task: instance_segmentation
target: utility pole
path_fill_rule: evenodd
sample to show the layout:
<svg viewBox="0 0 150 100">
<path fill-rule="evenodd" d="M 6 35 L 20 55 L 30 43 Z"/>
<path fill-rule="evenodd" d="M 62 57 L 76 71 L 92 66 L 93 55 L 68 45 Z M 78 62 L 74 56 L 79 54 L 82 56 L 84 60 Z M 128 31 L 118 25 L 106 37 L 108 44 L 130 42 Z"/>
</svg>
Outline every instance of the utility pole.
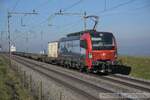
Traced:
<svg viewBox="0 0 150 100">
<path fill-rule="evenodd" d="M 29 35 L 27 31 L 26 36 L 26 51 L 28 54 L 28 47 L 29 39 L 28 35 Z"/>
<path fill-rule="evenodd" d="M 44 53 L 43 50 L 44 52 L 43 47 L 43 31 L 41 31 L 41 51 L 42 55 Z"/>
<path fill-rule="evenodd" d="M 1 31 L 1 41 L 0 46 L 2 52 L 3 50 L 3 35 L 4 31 Z"/>
<path fill-rule="evenodd" d="M 87 16 L 86 12 L 82 13 L 65 13 L 61 11 L 63 10 L 61 10 L 57 13 L 54 14 L 57 15 L 71 15 L 75 16 L 73 15 L 81 16 L 83 18 L 84 24 L 84 29 L 86 32 L 87 28 L 87 24 L 86 20 L 89 18 L 90 18 L 95 22 L 95 26 L 94 24 L 93 30 L 96 30 L 96 27 L 98 23 L 99 17 L 94 15 Z M 92 19 L 93 18 L 95 19 Z"/>
<path fill-rule="evenodd" d="M 1 31 L 1 42 L 3 38 L 3 31 Z"/>
<path fill-rule="evenodd" d="M 11 49 L 10 51 L 11 45 L 11 43 L 10 34 L 11 36 L 10 31 L 10 18 L 11 16 L 9 11 L 8 13 L 8 17 L 7 15 L 8 21 L 8 35 L 9 47 L 9 67 L 11 67 Z"/>
<path fill-rule="evenodd" d="M 11 67 L 11 49 L 10 51 L 11 47 L 11 39 L 10 26 L 10 19 L 12 16 L 13 15 L 28 15 L 39 14 L 37 13 L 33 10 L 33 12 L 9 12 L 8 10 L 7 20 L 8 18 L 8 34 L 9 48 L 9 67 Z"/>
</svg>

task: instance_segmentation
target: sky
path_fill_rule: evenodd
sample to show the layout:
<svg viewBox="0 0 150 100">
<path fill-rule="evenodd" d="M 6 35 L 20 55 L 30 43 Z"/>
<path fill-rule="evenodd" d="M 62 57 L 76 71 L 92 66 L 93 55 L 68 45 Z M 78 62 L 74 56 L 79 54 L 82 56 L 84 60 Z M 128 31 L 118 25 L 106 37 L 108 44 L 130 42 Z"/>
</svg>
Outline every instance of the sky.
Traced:
<svg viewBox="0 0 150 100">
<path fill-rule="evenodd" d="M 20 12 L 29 13 L 34 11 L 38 13 L 37 15 L 23 15 L 25 14 L 12 15 L 10 18 L 10 25 L 11 41 L 16 47 L 18 51 L 27 51 L 28 47 L 28 52 L 37 53 L 44 49 L 47 50 L 47 46 L 48 42 L 57 40 L 62 37 L 65 37 L 66 34 L 74 32 L 82 31 L 84 28 L 83 20 L 82 16 L 72 15 L 54 15 L 61 10 L 60 9 L 66 13 L 79 13 L 83 14 L 86 10 L 87 15 L 94 15 L 99 16 L 99 21 L 97 31 L 103 31 L 112 32 L 116 38 L 117 43 L 118 47 L 118 53 L 122 55 L 150 56 L 150 0 L 0 0 L 0 43 L 5 51 L 8 47 L 7 18 L 7 12 Z M 93 28 L 93 21 L 89 19 L 87 21 L 87 29 Z"/>
</svg>

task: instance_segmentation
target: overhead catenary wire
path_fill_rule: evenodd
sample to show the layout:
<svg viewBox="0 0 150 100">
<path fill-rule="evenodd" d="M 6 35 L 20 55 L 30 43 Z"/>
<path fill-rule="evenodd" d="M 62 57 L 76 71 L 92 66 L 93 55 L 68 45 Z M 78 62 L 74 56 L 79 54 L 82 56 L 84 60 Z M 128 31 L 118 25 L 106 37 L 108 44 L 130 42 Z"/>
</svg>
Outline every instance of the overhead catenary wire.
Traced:
<svg viewBox="0 0 150 100">
<path fill-rule="evenodd" d="M 45 7 L 43 6 L 47 4 L 51 1 L 53 0 L 46 0 L 46 1 L 40 4 L 35 7 L 33 8 L 35 9 L 37 9 L 42 7 Z"/>
<path fill-rule="evenodd" d="M 97 13 L 101 13 L 99 14 L 104 13 L 110 11 L 111 11 L 118 8 L 122 6 L 124 6 L 131 3 L 135 1 L 136 0 L 129 0 L 129 1 L 121 3 L 115 6 L 108 8 L 109 7 L 105 8 L 106 9 L 99 12 Z M 108 5 L 106 4 L 104 4 L 106 5 Z M 106 0 L 105 2 L 106 3 Z M 107 2 L 108 3 L 108 0 Z"/>
<path fill-rule="evenodd" d="M 40 27 L 42 25 L 48 21 L 53 20 L 51 19 L 55 18 L 55 14 L 51 14 L 50 16 L 49 14 L 49 17 L 43 20 L 39 23 L 35 25 L 31 26 L 30 30 L 31 29 L 32 29 L 38 26 Z"/>
<path fill-rule="evenodd" d="M 45 4 L 49 4 L 47 3 L 51 0 L 46 0 L 46 1 L 40 4 L 32 9 L 34 12 L 36 9 L 36 12 L 38 8 L 44 7 Z M 46 22 L 47 18 L 46 20 L 44 20 L 40 23 L 38 24 L 40 25 L 42 25 L 40 24 Z M 36 24 L 35 27 L 39 25 L 37 24 Z M 31 28 L 33 28 L 32 26 Z"/>
<path fill-rule="evenodd" d="M 82 19 L 78 20 L 75 22 L 71 24 L 67 24 L 69 25 L 64 27 L 55 33 L 58 35 L 60 35 L 60 33 L 64 35 L 67 35 L 69 32 L 68 31 L 74 30 L 73 29 L 78 27 L 80 25 L 78 25 L 80 20 Z M 66 30 L 67 32 L 67 33 L 65 32 Z"/>
<path fill-rule="evenodd" d="M 49 21 L 56 17 L 55 13 L 52 13 L 52 14 L 48 16 L 49 17 L 45 19 L 38 24 L 37 24 L 34 26 L 31 27 L 33 28 L 37 26 L 40 26 L 46 22 L 47 21 Z M 62 10 L 65 11 L 66 11 L 76 6 L 82 2 L 84 0 L 80 0 L 67 7 Z"/>
<path fill-rule="evenodd" d="M 149 8 L 150 6 L 150 4 L 145 4 L 147 5 L 144 5 L 140 7 L 138 7 L 132 10 L 138 10 L 146 8 Z"/>
<path fill-rule="evenodd" d="M 78 5 L 84 1 L 82 0 L 80 0 L 67 7 L 63 9 L 62 10 L 62 11 L 66 11 Z"/>
<path fill-rule="evenodd" d="M 67 30 L 73 28 L 75 27 L 73 26 L 77 26 L 79 23 L 79 22 L 81 19 L 78 20 L 72 23 L 69 23 L 58 29 L 63 30 Z"/>
<path fill-rule="evenodd" d="M 68 26 L 68 27 L 73 24 L 79 22 L 81 20 L 77 20 L 77 21 L 72 22 L 61 25 L 54 25 L 55 28 L 59 28 L 60 29 L 64 28 Z"/>
<path fill-rule="evenodd" d="M 102 12 L 101 17 L 104 16 L 116 15 L 121 14 L 132 14 L 134 12 L 135 13 L 139 13 L 134 11 L 136 11 L 143 10 L 141 9 L 149 8 L 150 6 L 150 4 L 144 4 L 146 5 L 141 5 L 141 6 L 130 9 L 125 11 L 120 11 L 122 12 L 118 11 L 114 11 L 110 13 L 105 13 L 103 14 Z"/>
</svg>

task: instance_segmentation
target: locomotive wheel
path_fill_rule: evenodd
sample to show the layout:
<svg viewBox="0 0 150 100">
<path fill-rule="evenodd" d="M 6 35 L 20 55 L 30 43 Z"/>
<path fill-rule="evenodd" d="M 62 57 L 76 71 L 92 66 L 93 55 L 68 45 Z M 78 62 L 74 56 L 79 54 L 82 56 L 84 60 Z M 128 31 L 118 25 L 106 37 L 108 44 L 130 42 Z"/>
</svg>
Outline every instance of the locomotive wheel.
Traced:
<svg viewBox="0 0 150 100">
<path fill-rule="evenodd" d="M 66 67 L 66 68 L 70 69 L 70 64 L 68 63 Z"/>
<path fill-rule="evenodd" d="M 85 72 L 86 70 L 86 73 L 91 73 L 92 71 L 90 69 L 86 68 Z"/>
<path fill-rule="evenodd" d="M 84 72 L 84 68 L 85 69 L 83 65 L 81 65 L 79 69 L 80 72 Z"/>
<path fill-rule="evenodd" d="M 98 73 L 98 70 L 93 70 L 93 73 Z"/>
<path fill-rule="evenodd" d="M 80 72 L 84 72 L 84 69 L 82 68 L 79 69 Z"/>
<path fill-rule="evenodd" d="M 64 63 L 63 66 L 64 67 L 67 65 Z"/>
</svg>

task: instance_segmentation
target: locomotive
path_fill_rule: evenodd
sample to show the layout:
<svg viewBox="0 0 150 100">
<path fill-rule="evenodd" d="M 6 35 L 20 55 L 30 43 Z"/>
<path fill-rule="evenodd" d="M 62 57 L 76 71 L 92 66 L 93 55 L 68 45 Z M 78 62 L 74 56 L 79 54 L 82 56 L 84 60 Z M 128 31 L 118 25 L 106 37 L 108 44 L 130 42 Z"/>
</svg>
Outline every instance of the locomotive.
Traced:
<svg viewBox="0 0 150 100">
<path fill-rule="evenodd" d="M 53 41 L 48 43 L 48 52 L 47 56 L 37 56 L 37 59 L 45 62 L 58 64 L 61 65 L 62 65 L 68 68 L 75 68 L 81 70 L 79 71 L 84 71 L 97 73 L 98 72 L 107 73 L 111 72 L 113 68 L 117 63 L 117 47 L 116 40 L 113 34 L 109 32 L 99 32 L 95 30 L 87 30 L 85 31 L 77 32 L 66 35 L 66 37 L 61 38 L 57 41 Z M 29 56 L 28 57 L 32 58 L 31 54 L 25 54 Z M 35 60 L 35 56 L 34 54 L 34 58 Z"/>
<path fill-rule="evenodd" d="M 86 71 L 91 72 L 91 71 L 95 73 L 100 72 L 110 72 L 112 71 L 112 67 L 116 64 L 117 54 L 117 47 L 115 38 L 112 33 L 108 32 L 100 32 L 93 30 L 86 30 L 88 31 L 84 31 L 73 33 L 68 34 L 66 37 L 60 39 L 56 46 L 56 40 L 55 42 L 51 42 L 48 44 L 52 44 L 55 43 L 55 47 L 58 49 L 56 50 L 52 50 L 52 46 L 49 47 L 48 55 L 49 54 L 54 54 L 55 51 L 55 55 L 56 59 L 52 61 L 56 61 L 58 65 L 59 64 L 67 67 L 70 68 L 70 67 L 79 69 L 81 71 Z M 49 57 L 51 58 L 55 56 L 50 55 Z M 54 49 L 54 46 L 53 47 Z"/>
</svg>

